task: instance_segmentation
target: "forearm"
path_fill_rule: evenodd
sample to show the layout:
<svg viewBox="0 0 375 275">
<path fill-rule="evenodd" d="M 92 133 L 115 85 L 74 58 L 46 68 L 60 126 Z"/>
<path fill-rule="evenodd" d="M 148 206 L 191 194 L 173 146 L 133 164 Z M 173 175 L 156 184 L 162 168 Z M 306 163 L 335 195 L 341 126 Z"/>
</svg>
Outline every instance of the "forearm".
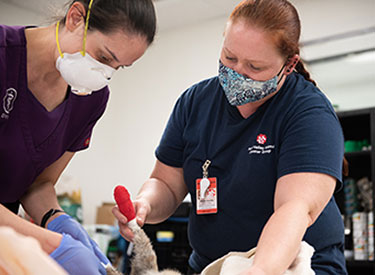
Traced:
<svg viewBox="0 0 375 275">
<path fill-rule="evenodd" d="M 22 206 L 28 214 L 39 225 L 43 216 L 48 210 L 52 208 L 57 209 L 61 209 L 58 203 L 56 193 L 54 187 L 54 183 L 48 182 L 41 183 L 34 183 L 27 192 L 21 199 Z"/>
<path fill-rule="evenodd" d="M 63 171 L 75 153 L 70 152 L 65 152 L 61 157 L 49 166 L 37 177 L 33 183 L 29 188 L 26 193 L 20 200 L 24 209 L 33 219 L 37 224 L 40 224 L 42 217 L 50 208 L 61 209 L 58 203 L 54 186 Z"/>
<path fill-rule="evenodd" d="M 304 202 L 292 201 L 287 203 L 286 203 L 277 209 L 265 225 L 258 243 L 253 266 L 253 270 L 259 269 L 264 271 L 264 274 L 283 274 L 293 261 L 298 253 L 302 239 L 308 227 L 311 223 L 311 220 L 307 206 Z M 253 272 L 247 274 L 261 274 L 259 273 Z"/>
<path fill-rule="evenodd" d="M 23 235 L 32 237 L 39 241 L 42 248 L 45 252 L 49 254 L 53 252 L 59 245 L 62 239 L 62 235 L 42 228 L 25 220 L 18 216 L 13 213 L 0 204 L 0 226 L 7 226 L 12 228 L 19 233 Z"/>
<path fill-rule="evenodd" d="M 137 196 L 137 200 L 145 200 L 150 204 L 151 210 L 146 219 L 146 223 L 159 223 L 163 221 L 173 214 L 178 206 L 182 201 L 184 197 L 177 197 L 171 189 L 162 181 L 158 179 L 154 178 L 149 178 L 142 187 Z"/>
</svg>

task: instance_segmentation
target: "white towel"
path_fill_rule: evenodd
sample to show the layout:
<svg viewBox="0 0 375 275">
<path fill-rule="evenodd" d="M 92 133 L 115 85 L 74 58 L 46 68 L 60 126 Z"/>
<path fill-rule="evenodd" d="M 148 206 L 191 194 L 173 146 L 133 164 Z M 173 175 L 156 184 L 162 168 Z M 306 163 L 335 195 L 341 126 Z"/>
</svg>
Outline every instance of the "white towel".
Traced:
<svg viewBox="0 0 375 275">
<path fill-rule="evenodd" d="M 256 252 L 256 248 L 254 248 L 249 251 L 245 252 L 231 252 L 207 266 L 202 272 L 201 275 L 235 275 L 239 274 L 249 268 L 252 264 L 254 256 Z M 283 275 L 314 275 L 315 273 L 311 268 L 311 258 L 314 252 L 314 248 L 307 243 L 303 241 L 299 252 L 297 256 L 291 265 L 288 269 Z"/>
</svg>

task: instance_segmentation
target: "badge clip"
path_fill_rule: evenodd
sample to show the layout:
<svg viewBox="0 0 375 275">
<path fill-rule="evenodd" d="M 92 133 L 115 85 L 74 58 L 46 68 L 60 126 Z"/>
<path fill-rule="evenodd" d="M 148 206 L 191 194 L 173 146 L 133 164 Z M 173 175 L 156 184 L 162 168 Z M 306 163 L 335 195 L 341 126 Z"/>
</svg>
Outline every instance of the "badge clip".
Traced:
<svg viewBox="0 0 375 275">
<path fill-rule="evenodd" d="M 208 168 L 211 163 L 211 161 L 210 160 L 206 160 L 206 161 L 202 167 L 203 171 L 203 177 L 201 181 L 200 182 L 200 198 L 203 199 L 205 198 L 206 192 L 209 186 L 210 186 L 210 182 L 208 178 Z"/>
</svg>

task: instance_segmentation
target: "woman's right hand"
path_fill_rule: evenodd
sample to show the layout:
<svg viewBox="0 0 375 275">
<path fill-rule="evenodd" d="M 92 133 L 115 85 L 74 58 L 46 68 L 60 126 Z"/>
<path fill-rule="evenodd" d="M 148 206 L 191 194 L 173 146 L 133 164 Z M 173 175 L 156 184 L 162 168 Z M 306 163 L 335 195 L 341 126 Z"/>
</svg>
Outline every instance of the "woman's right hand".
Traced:
<svg viewBox="0 0 375 275">
<path fill-rule="evenodd" d="M 63 233 L 61 241 L 59 245 L 50 255 L 57 263 L 61 266 L 71 275 L 89 274 L 96 275 L 103 275 L 107 274 L 104 266 L 93 252 L 79 241 L 74 239 L 69 235 Z"/>
<path fill-rule="evenodd" d="M 144 224 L 148 215 L 151 211 L 151 207 L 149 203 L 145 200 L 142 199 L 138 199 L 133 201 L 134 208 L 136 216 L 136 222 L 141 228 Z M 127 218 L 122 214 L 117 206 L 113 207 L 112 212 L 118 221 L 120 232 L 123 237 L 128 241 L 132 241 L 134 237 L 134 235 L 132 231 L 127 224 L 128 222 Z"/>
</svg>

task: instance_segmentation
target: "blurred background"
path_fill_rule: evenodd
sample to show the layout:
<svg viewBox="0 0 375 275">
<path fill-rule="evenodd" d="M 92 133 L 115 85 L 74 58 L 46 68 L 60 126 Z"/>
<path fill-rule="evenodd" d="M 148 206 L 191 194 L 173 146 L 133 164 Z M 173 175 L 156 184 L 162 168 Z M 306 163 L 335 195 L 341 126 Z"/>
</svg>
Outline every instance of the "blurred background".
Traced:
<svg viewBox="0 0 375 275">
<path fill-rule="evenodd" d="M 82 197 L 82 219 L 85 224 L 94 224 L 97 217 L 97 208 L 106 202 L 113 202 L 113 188 L 118 184 L 126 185 L 133 197 L 150 174 L 155 161 L 154 153 L 174 104 L 181 93 L 194 83 L 217 74 L 218 62 L 225 23 L 231 11 L 239 1 L 229 0 L 160 0 L 155 2 L 158 19 L 158 31 L 156 40 L 143 57 L 130 68 L 118 71 L 110 84 L 111 94 L 106 112 L 95 128 L 89 150 L 77 153 L 65 171 L 57 186 L 74 186 L 80 189 Z M 339 111 L 375 106 L 375 0 L 292 0 L 299 12 L 302 24 L 301 55 L 319 86 Z M 10 25 L 42 25 L 49 24 L 55 13 L 64 9 L 65 0 L 0 0 L 0 23 Z"/>
</svg>

